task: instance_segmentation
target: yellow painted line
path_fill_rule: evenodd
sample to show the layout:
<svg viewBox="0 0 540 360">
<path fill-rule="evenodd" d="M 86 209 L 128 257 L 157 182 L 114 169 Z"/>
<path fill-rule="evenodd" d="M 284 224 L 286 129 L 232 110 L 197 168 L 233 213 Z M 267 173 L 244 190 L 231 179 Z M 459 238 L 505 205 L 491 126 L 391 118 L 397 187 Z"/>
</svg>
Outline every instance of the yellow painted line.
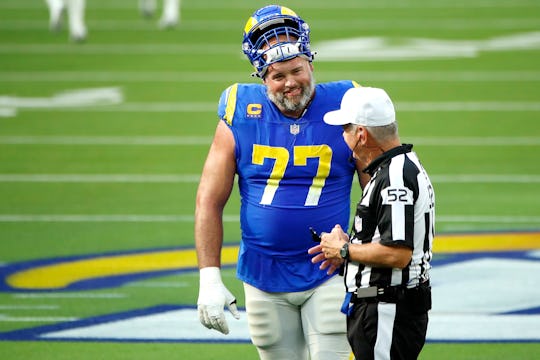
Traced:
<svg viewBox="0 0 540 360">
<path fill-rule="evenodd" d="M 194 248 L 184 250 L 166 251 L 147 253 L 109 256 L 71 261 L 32 268 L 15 273 L 7 277 L 6 281 L 9 286 L 16 289 L 49 290 L 66 288 L 73 283 L 91 279 L 150 272 L 173 270 L 197 267 L 196 254 Z M 222 265 L 229 265 L 237 263 L 238 247 L 224 247 L 222 251 Z"/>
<path fill-rule="evenodd" d="M 63 262 L 23 270 L 9 275 L 6 279 L 6 283 L 14 289 L 25 290 L 53 290 L 64 289 L 75 283 L 92 279 L 134 274 L 173 270 L 178 270 L 197 267 L 196 253 L 194 249 L 185 249 L 183 250 L 172 250 L 144 253 L 107 256 Z M 467 252 L 525 250 L 540 249 L 540 232 L 537 233 L 507 233 L 452 235 L 440 235 L 435 237 L 434 244 L 434 253 L 452 253 Z M 238 253 L 238 246 L 225 246 L 222 250 L 222 265 L 232 265 L 236 264 Z"/>
<path fill-rule="evenodd" d="M 477 234 L 455 235 L 443 235 L 435 237 L 433 245 L 433 253 L 466 252 L 499 251 L 526 250 L 540 249 L 540 233 L 494 233 L 492 234 Z"/>
</svg>

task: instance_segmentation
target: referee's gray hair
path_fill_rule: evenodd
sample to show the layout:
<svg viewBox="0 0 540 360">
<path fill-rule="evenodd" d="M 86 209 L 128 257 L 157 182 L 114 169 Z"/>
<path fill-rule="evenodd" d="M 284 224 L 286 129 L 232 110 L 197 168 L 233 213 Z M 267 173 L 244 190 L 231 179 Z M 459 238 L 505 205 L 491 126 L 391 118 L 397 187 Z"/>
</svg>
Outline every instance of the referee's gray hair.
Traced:
<svg viewBox="0 0 540 360">
<path fill-rule="evenodd" d="M 366 127 L 367 131 L 380 143 L 393 139 L 398 136 L 398 125 L 396 120 L 395 122 L 382 126 L 370 127 Z"/>
</svg>

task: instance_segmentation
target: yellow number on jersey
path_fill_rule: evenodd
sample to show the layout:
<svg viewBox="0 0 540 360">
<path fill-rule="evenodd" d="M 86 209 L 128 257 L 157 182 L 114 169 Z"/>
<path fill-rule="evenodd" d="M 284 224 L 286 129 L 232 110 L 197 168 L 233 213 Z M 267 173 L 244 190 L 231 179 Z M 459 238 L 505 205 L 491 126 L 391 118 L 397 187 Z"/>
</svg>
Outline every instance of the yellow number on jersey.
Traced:
<svg viewBox="0 0 540 360">
<path fill-rule="evenodd" d="M 317 206 L 319 199 L 326 180 L 330 172 L 332 154 L 332 149 L 327 145 L 314 145 L 312 146 L 296 146 L 293 148 L 294 156 L 294 166 L 307 166 L 307 158 L 319 158 L 317 172 L 308 191 L 304 206 Z M 262 165 L 265 158 L 275 159 L 274 165 L 263 194 L 260 204 L 267 205 L 271 204 L 280 182 L 284 175 L 290 155 L 287 149 L 282 147 L 276 147 L 254 144 L 252 156 L 252 164 Z"/>
</svg>

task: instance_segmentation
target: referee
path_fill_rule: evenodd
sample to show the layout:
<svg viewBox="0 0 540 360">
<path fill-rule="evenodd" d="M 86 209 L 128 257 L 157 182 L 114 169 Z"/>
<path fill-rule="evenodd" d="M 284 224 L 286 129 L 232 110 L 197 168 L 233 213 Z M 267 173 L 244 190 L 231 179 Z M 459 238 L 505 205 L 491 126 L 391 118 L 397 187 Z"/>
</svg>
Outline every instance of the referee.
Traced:
<svg viewBox="0 0 540 360">
<path fill-rule="evenodd" d="M 347 295 L 342 309 L 347 315 L 347 327 L 348 339 L 356 359 L 368 360 L 397 359 L 417 359 L 425 341 L 428 322 L 428 312 L 431 307 L 431 291 L 429 283 L 429 273 L 434 233 L 434 191 L 428 176 L 411 145 L 400 144 L 393 104 L 385 91 L 377 88 L 361 87 L 348 90 L 343 97 L 340 109 L 326 114 L 323 121 L 331 125 L 342 125 L 344 139 L 353 152 L 353 157 L 365 167 L 364 171 L 372 177 L 363 190 L 363 195 L 357 207 L 351 234 L 347 235 L 338 224 L 328 233 L 322 234 L 321 244 L 310 249 L 309 253 L 314 255 L 312 262 L 322 262 L 320 268 L 332 272 L 345 261 L 344 276 Z"/>
</svg>

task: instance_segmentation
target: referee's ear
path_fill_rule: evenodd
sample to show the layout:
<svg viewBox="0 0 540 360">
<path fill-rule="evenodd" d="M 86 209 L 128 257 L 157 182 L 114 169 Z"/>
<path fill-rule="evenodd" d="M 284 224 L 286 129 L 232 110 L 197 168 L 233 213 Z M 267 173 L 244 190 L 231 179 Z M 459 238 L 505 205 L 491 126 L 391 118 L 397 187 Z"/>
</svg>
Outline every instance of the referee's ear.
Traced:
<svg viewBox="0 0 540 360">
<path fill-rule="evenodd" d="M 360 125 L 359 124 L 356 128 L 355 132 L 355 136 L 359 145 L 365 146 L 370 138 L 371 138 L 371 135 L 368 130 L 367 127 Z"/>
</svg>

